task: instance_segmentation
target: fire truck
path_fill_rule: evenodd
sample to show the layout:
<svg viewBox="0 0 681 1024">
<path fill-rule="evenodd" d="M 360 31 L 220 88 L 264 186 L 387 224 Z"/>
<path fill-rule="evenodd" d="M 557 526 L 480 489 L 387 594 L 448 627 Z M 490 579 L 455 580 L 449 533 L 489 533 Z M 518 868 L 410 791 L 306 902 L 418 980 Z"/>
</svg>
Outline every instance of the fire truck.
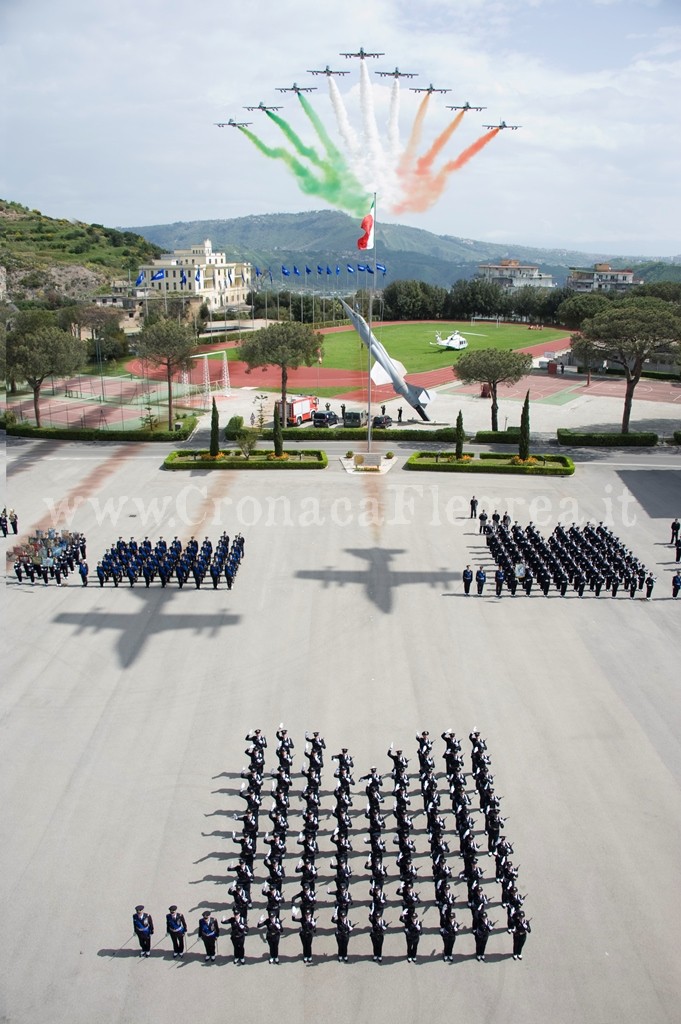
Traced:
<svg viewBox="0 0 681 1024">
<path fill-rule="evenodd" d="M 292 396 L 287 399 L 286 408 L 286 426 L 299 426 L 304 422 L 312 420 L 314 413 L 317 409 L 319 404 L 319 398 L 312 396 Z M 280 413 L 281 401 L 277 401 L 274 406 L 275 412 L 275 416 L 280 418 Z"/>
</svg>

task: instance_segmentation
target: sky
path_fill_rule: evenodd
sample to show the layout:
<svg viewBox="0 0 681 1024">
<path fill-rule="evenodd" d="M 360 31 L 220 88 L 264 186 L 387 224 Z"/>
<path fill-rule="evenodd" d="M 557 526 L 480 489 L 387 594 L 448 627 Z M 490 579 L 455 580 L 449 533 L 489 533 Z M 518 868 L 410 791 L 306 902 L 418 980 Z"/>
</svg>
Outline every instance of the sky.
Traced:
<svg viewBox="0 0 681 1024">
<path fill-rule="evenodd" d="M 626 255 L 669 256 L 681 255 L 681 0 L 365 0 L 247 3 L 242 0 L 141 0 L 94 3 L 86 0 L 0 0 L 0 196 L 54 216 L 120 227 L 332 208 L 325 195 L 304 192 L 285 160 L 264 155 L 242 131 L 215 126 L 229 118 L 248 121 L 264 146 L 291 149 L 292 143 L 266 113 L 245 111 L 246 104 L 282 104 L 279 115 L 321 163 L 305 165 L 314 175 L 356 179 L 361 197 L 377 191 L 376 218 L 463 238 Z M 416 177 L 403 159 L 423 96 L 408 90 L 430 84 L 452 91 L 429 96 L 414 157 L 424 157 L 457 115 L 445 105 L 485 105 L 484 112 L 468 111 L 431 164 Z M 462 166 L 434 182 L 440 170 L 502 119 L 522 128 L 499 132 Z M 334 148 L 326 149 L 296 95 L 276 91 L 295 82 L 318 90 L 305 95 Z M 398 67 L 419 77 L 398 80 L 398 112 L 391 80 L 374 72 Z M 338 91 L 334 107 L 327 77 L 307 73 L 326 66 L 351 73 L 332 80 Z M 385 54 L 363 62 L 338 55 L 361 48 Z M 369 73 L 361 84 L 361 63 Z"/>
</svg>

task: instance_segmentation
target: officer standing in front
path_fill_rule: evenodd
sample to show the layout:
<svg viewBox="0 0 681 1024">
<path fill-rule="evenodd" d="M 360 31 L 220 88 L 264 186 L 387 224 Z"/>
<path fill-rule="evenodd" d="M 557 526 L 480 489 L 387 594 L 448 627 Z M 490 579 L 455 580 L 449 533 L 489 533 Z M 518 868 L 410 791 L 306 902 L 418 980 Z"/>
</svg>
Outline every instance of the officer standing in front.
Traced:
<svg viewBox="0 0 681 1024">
<path fill-rule="evenodd" d="M 486 581 L 486 574 L 483 568 L 481 566 L 476 572 L 475 577 L 477 588 L 477 592 L 480 597 L 483 593 L 483 589 Z"/>
<path fill-rule="evenodd" d="M 198 933 L 204 944 L 205 950 L 205 961 L 215 961 L 216 957 L 216 943 L 220 933 L 218 923 L 216 918 L 211 916 L 210 911 L 203 911 L 202 917 L 199 922 Z"/>
<path fill-rule="evenodd" d="M 170 935 L 173 945 L 173 958 L 182 958 L 184 954 L 184 937 L 187 931 L 187 925 L 183 914 L 179 913 L 177 905 L 171 905 L 166 916 L 167 934 Z"/>
<path fill-rule="evenodd" d="M 471 569 L 470 565 L 467 565 L 462 574 L 462 578 L 464 587 L 464 594 L 469 597 L 471 584 L 473 579 L 473 573 Z"/>
<path fill-rule="evenodd" d="M 140 948 L 140 957 L 150 957 L 151 936 L 154 932 L 153 921 L 151 915 L 144 912 L 144 905 L 136 905 L 133 917 L 133 926 L 139 942 Z"/>
</svg>

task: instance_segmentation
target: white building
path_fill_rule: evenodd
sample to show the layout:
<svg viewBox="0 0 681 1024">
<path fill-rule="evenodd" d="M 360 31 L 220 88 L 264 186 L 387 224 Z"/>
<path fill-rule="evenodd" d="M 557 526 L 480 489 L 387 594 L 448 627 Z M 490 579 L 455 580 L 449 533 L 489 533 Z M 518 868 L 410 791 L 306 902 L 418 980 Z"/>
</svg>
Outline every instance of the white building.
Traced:
<svg viewBox="0 0 681 1024">
<path fill-rule="evenodd" d="M 225 252 L 213 252 L 211 241 L 207 239 L 201 244 L 186 250 L 176 250 L 140 267 L 136 284 L 139 293 L 157 294 L 179 297 L 183 296 L 206 303 L 211 310 L 244 307 L 251 286 L 252 272 L 251 264 L 246 262 L 228 262 Z"/>
<path fill-rule="evenodd" d="M 495 283 L 504 289 L 510 290 L 521 287 L 528 286 L 538 288 L 553 288 L 553 279 L 551 274 L 544 273 L 536 266 L 521 264 L 519 260 L 513 259 L 504 259 L 498 264 L 480 264 L 478 277 Z"/>
<path fill-rule="evenodd" d="M 610 291 L 625 292 L 637 283 L 634 279 L 634 272 L 629 269 L 616 270 L 611 267 L 609 263 L 595 263 L 593 269 L 570 268 L 570 275 L 567 279 L 566 286 L 577 292 L 587 292 Z"/>
</svg>

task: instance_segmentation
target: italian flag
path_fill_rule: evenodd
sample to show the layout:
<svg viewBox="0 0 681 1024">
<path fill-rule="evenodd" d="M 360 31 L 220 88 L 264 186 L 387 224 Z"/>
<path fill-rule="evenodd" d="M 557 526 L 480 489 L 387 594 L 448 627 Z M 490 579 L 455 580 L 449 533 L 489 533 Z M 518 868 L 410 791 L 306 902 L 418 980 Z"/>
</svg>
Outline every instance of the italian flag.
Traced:
<svg viewBox="0 0 681 1024">
<path fill-rule="evenodd" d="M 357 248 L 360 250 L 370 250 L 374 248 L 374 213 L 375 199 L 371 205 L 370 212 L 361 220 L 361 228 L 364 233 L 357 241 Z"/>
</svg>

